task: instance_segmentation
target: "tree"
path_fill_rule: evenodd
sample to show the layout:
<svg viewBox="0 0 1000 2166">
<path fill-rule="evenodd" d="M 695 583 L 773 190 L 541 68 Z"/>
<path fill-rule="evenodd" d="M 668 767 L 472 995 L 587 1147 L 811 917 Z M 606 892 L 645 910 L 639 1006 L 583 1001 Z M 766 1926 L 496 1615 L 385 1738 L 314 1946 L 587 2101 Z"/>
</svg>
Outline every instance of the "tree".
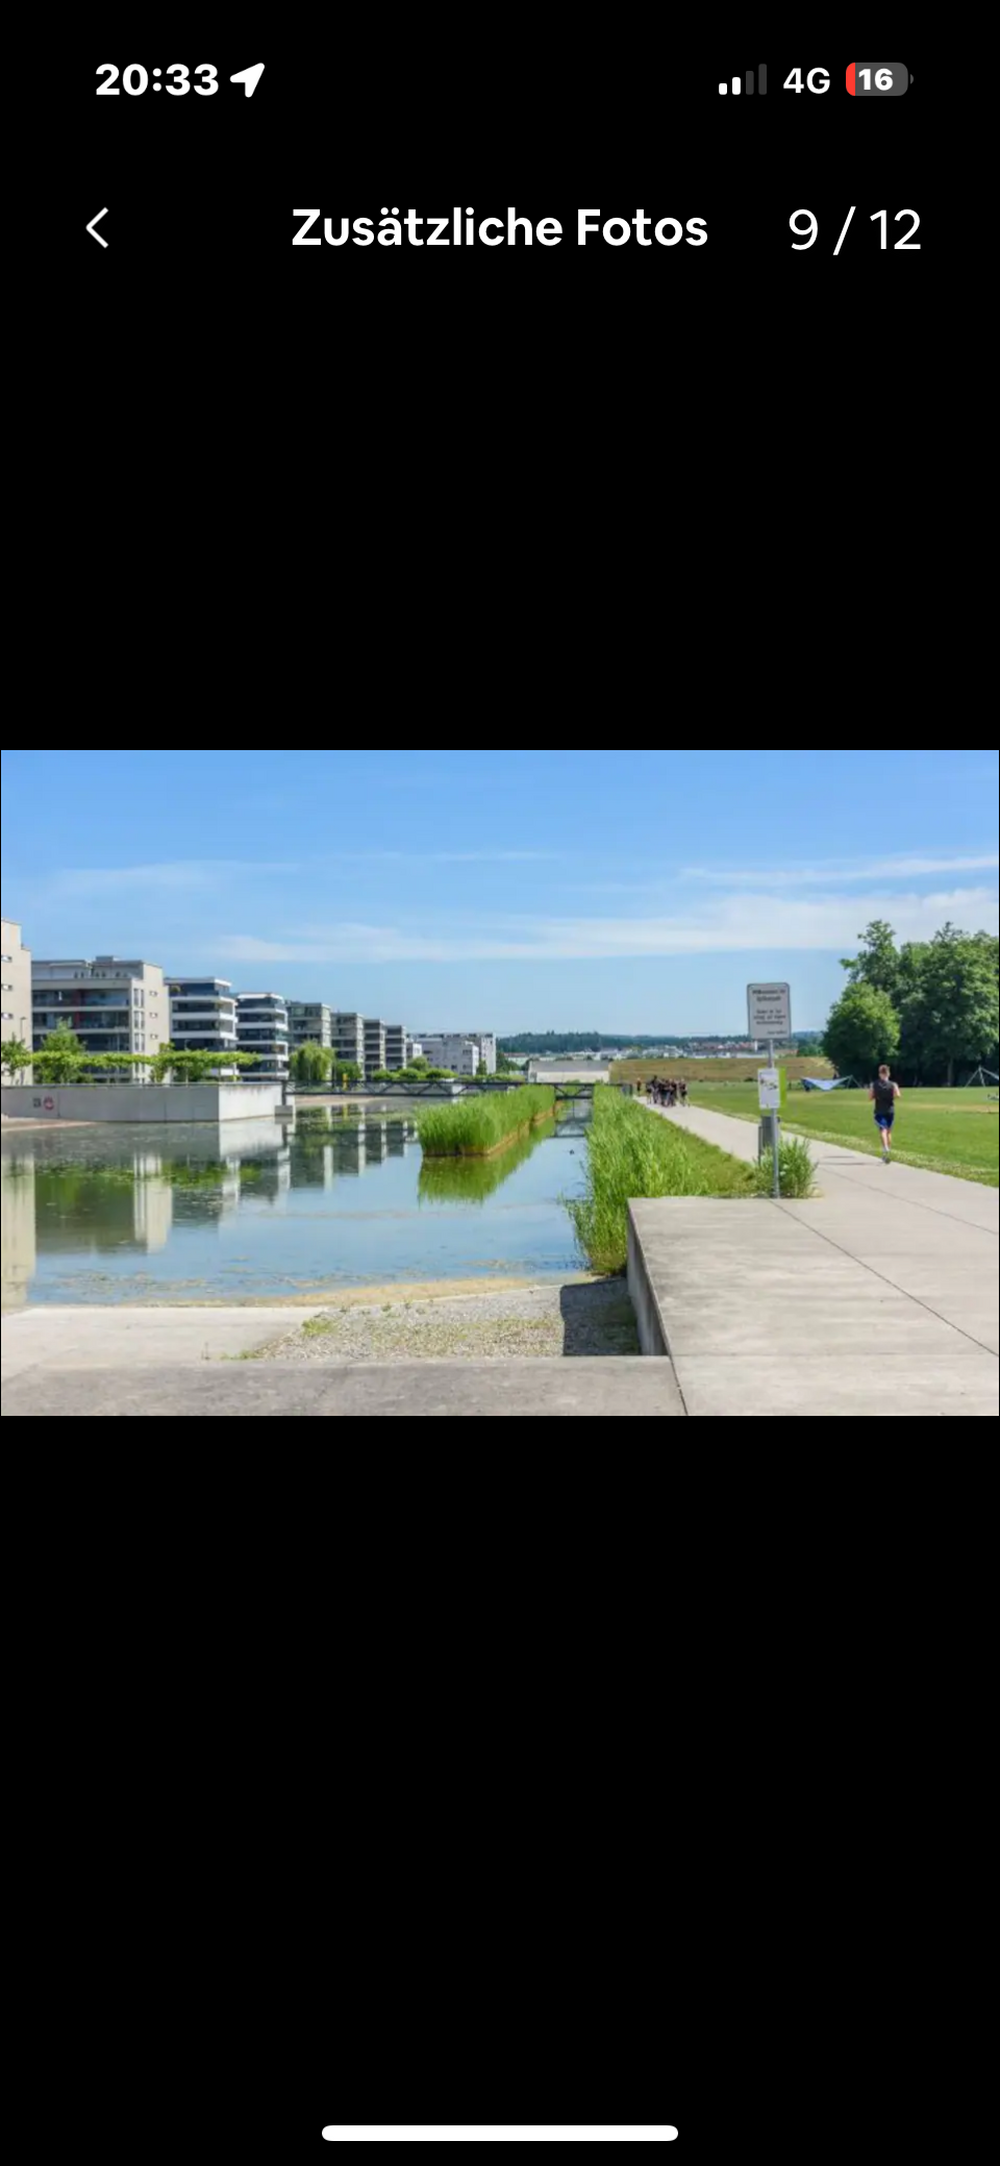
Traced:
<svg viewBox="0 0 1000 2166">
<path fill-rule="evenodd" d="M 40 1053 L 32 1057 L 37 1079 L 56 1086 L 70 1084 L 80 1076 L 85 1052 L 80 1040 L 67 1025 L 62 1024 L 47 1036 Z"/>
<path fill-rule="evenodd" d="M 357 1088 L 363 1080 L 363 1070 L 357 1062 L 337 1062 L 337 1073 L 339 1077 L 340 1087 L 344 1091 Z"/>
<path fill-rule="evenodd" d="M 898 990 L 900 959 L 896 948 L 894 930 L 886 921 L 874 920 L 859 937 L 862 952 L 855 958 L 844 958 L 843 964 L 852 984 L 867 984 L 895 1000 Z"/>
<path fill-rule="evenodd" d="M 164 1047 L 147 1062 L 140 1057 L 139 1065 L 150 1066 L 155 1083 L 178 1086 L 189 1085 L 217 1079 L 232 1071 L 240 1072 L 258 1066 L 258 1056 L 235 1052 L 179 1049 L 169 1045 Z"/>
<path fill-rule="evenodd" d="M 984 1063 L 998 1041 L 998 977 L 995 940 L 989 935 L 970 936 L 949 922 L 923 952 L 904 1003 L 903 1022 L 908 1061 L 917 1065 L 922 1078 L 941 1077 L 949 1089 L 955 1082 L 956 1066 Z"/>
<path fill-rule="evenodd" d="M 890 1062 L 898 1050 L 900 1039 L 900 1020 L 892 1001 L 885 992 L 863 981 L 855 981 L 843 994 L 831 1013 L 824 1038 L 824 1050 L 842 1076 L 854 1074 L 859 1080 L 870 1078 L 883 1062 Z"/>
<path fill-rule="evenodd" d="M 315 1042 L 309 1042 L 298 1048 L 292 1055 L 290 1065 L 293 1079 L 300 1088 L 321 1087 L 328 1082 L 334 1056 L 332 1050 Z"/>
<path fill-rule="evenodd" d="M 485 1060 L 481 1060 L 478 1066 L 477 1075 L 477 1080 L 488 1080 L 489 1071 Z"/>
<path fill-rule="evenodd" d="M 32 1065 L 32 1051 L 23 1041 L 15 1038 L 4 1041 L 0 1050 L 0 1068 L 11 1084 L 16 1083 L 24 1070 Z"/>
</svg>

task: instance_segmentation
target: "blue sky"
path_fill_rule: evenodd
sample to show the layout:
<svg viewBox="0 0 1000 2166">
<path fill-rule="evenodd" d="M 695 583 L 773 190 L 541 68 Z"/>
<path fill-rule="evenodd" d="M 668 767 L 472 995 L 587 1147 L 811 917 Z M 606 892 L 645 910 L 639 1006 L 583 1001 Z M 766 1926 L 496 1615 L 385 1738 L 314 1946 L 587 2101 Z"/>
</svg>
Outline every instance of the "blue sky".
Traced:
<svg viewBox="0 0 1000 2166">
<path fill-rule="evenodd" d="M 949 917 L 970 929 L 998 927 L 998 753 L 989 751 L 730 751 L 686 743 L 651 751 L 636 726 L 637 749 L 579 750 L 569 730 L 564 751 L 381 751 L 377 750 L 13 751 L 2 752 L 2 911 L 20 922 L 36 955 L 140 954 L 170 970 L 228 976 L 239 989 L 269 988 L 405 1022 L 411 1029 L 449 1028 L 740 1031 L 749 979 L 789 978 L 797 1028 L 820 1026 L 843 981 L 838 962 L 871 916 L 887 916 L 903 937 L 926 937 Z"/>
</svg>

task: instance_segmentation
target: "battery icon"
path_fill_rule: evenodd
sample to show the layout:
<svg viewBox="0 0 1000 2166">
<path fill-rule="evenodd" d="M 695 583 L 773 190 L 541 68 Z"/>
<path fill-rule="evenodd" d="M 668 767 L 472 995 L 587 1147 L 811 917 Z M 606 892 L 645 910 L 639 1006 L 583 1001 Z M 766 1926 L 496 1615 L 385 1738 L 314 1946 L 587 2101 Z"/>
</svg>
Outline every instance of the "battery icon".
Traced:
<svg viewBox="0 0 1000 2166">
<path fill-rule="evenodd" d="M 851 63 L 847 70 L 846 85 L 849 95 L 856 97 L 896 97 L 904 95 L 909 88 L 911 79 L 909 71 L 905 65 L 896 63 Z"/>
</svg>

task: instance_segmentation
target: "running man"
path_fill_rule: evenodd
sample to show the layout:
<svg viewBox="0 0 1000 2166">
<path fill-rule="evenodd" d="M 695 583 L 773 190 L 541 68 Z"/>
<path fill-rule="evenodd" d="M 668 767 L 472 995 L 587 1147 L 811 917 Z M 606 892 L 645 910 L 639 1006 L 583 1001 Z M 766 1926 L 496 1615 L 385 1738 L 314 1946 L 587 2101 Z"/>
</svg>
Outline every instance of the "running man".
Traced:
<svg viewBox="0 0 1000 2166">
<path fill-rule="evenodd" d="M 885 1163 L 890 1162 L 892 1153 L 892 1141 L 897 1102 L 901 1099 L 902 1093 L 899 1084 L 892 1079 L 889 1065 L 883 1065 L 879 1071 L 878 1076 L 869 1089 L 869 1096 L 875 1107 L 875 1121 L 882 1138 L 882 1156 Z"/>
</svg>

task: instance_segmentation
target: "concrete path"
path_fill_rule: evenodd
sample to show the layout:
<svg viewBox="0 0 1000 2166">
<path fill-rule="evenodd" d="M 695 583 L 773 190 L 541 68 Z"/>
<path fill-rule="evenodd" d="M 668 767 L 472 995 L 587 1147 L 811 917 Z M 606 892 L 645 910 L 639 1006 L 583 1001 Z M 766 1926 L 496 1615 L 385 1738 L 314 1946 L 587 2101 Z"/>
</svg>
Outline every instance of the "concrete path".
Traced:
<svg viewBox="0 0 1000 2166">
<path fill-rule="evenodd" d="M 407 1363 L 313 1363 L 300 1367 L 243 1359 L 316 1312 L 282 1309 L 63 1308 L 44 1306 L 2 1318 L 2 1415 L 38 1418 L 52 1414 L 101 1417 L 247 1416 L 377 1418 L 524 1418 L 621 1419 L 683 1417 L 684 1409 L 669 1361 L 651 1362 L 638 1357 L 466 1360 L 419 1360 Z"/>
<path fill-rule="evenodd" d="M 867 1155 L 816 1141 L 811 1143 L 821 1195 L 809 1202 L 755 1203 L 683 1199 L 636 1204 L 632 1212 L 653 1306 L 647 1328 L 661 1328 L 689 1414 L 910 1416 L 998 1413 L 1000 1197 L 995 1189 L 900 1165 L 887 1168 Z M 753 1125 L 700 1109 L 664 1116 L 746 1161 L 757 1157 Z"/>
</svg>

